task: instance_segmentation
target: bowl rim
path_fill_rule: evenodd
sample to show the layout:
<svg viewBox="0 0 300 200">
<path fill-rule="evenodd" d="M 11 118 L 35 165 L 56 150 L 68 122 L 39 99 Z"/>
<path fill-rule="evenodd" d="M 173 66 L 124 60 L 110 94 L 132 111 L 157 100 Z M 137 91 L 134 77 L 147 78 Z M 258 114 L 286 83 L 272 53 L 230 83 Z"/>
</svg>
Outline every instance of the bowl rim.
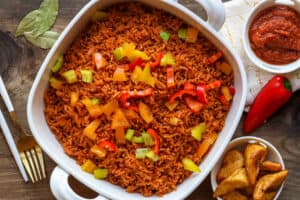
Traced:
<svg viewBox="0 0 300 200">
<path fill-rule="evenodd" d="M 226 47 L 227 54 L 231 56 L 234 63 L 236 63 L 241 86 L 240 98 L 236 106 L 237 113 L 233 116 L 234 120 L 230 126 L 230 132 L 223 142 L 221 147 L 216 150 L 216 156 L 214 156 L 206 166 L 207 169 L 202 171 L 201 176 L 194 182 L 190 184 L 186 190 L 181 190 L 181 197 L 185 197 L 192 193 L 207 176 L 213 167 L 231 139 L 237 127 L 243 112 L 244 106 L 246 102 L 247 86 L 247 82 L 246 73 L 242 61 L 230 47 L 229 42 L 222 38 L 220 34 L 214 30 L 211 26 L 206 23 L 198 16 L 187 8 L 170 0 L 163 0 L 162 2 L 172 7 L 176 10 L 178 10 L 193 20 L 193 23 L 196 23 L 203 28 L 203 30 L 211 34 L 217 40 L 219 45 Z M 27 115 L 30 129 L 40 145 L 49 156 L 53 160 L 63 169 L 85 185 L 107 197 L 114 199 L 116 196 L 110 192 L 106 191 L 94 184 L 90 181 L 84 180 L 85 174 L 81 173 L 76 174 L 65 164 L 59 156 L 55 156 L 48 148 L 44 147 L 45 142 L 42 136 L 39 135 L 38 132 L 33 115 L 34 101 L 38 86 L 43 79 L 42 78 L 45 72 L 49 67 L 49 63 L 65 38 L 69 33 L 70 29 L 81 19 L 82 15 L 101 0 L 91 0 L 80 10 L 66 27 L 55 44 L 50 51 L 44 60 L 37 74 L 29 94 L 27 105 Z M 155 196 L 147 199 L 162 199 L 159 197 Z M 142 4 L 147 0 L 142 0 Z M 171 193 L 165 194 L 164 197 Z M 166 10 L 164 11 L 168 12 L 170 11 Z"/>
<path fill-rule="evenodd" d="M 242 136 L 234 139 L 227 145 L 227 147 L 220 158 L 211 171 L 210 176 L 211 186 L 213 191 L 215 191 L 217 186 L 218 186 L 216 179 L 217 172 L 218 172 L 220 168 L 223 161 L 223 159 L 226 153 L 231 150 L 246 144 L 251 143 L 258 143 L 262 145 L 267 147 L 267 149 L 272 151 L 276 156 L 278 160 L 278 161 L 281 165 L 283 170 L 286 169 L 285 166 L 282 156 L 278 150 L 273 144 L 266 140 L 262 138 L 255 136 Z M 279 196 L 282 191 L 283 187 L 284 187 L 285 181 L 284 181 L 278 190 L 273 200 L 276 200 Z M 218 197 L 217 200 L 222 200 L 222 198 Z"/>
<path fill-rule="evenodd" d="M 277 74 L 283 74 L 295 71 L 300 68 L 300 58 L 290 63 L 279 65 L 269 63 L 263 60 L 256 55 L 252 49 L 250 43 L 249 35 L 248 33 L 251 25 L 256 16 L 264 10 L 271 7 L 278 5 L 282 5 L 287 6 L 298 12 L 300 15 L 300 2 L 293 0 L 284 1 L 282 0 L 266 0 L 261 2 L 256 5 L 252 9 L 246 20 L 246 22 L 243 29 L 243 34 L 242 41 L 244 49 L 248 58 L 253 62 L 255 66 L 265 71 Z"/>
</svg>

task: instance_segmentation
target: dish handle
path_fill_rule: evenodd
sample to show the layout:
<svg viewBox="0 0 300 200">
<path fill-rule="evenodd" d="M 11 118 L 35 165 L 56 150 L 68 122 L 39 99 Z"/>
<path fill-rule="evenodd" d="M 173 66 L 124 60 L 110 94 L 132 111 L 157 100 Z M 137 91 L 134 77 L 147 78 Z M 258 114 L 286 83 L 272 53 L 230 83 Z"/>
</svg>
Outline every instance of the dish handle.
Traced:
<svg viewBox="0 0 300 200">
<path fill-rule="evenodd" d="M 207 14 L 208 20 L 207 18 L 207 22 L 216 30 L 219 31 L 223 25 L 225 21 L 226 14 L 224 5 L 221 0 L 194 0 L 203 7 Z M 178 2 L 178 0 L 169 0 L 172 1 Z"/>
<path fill-rule="evenodd" d="M 62 169 L 58 166 L 52 171 L 52 173 L 50 179 L 50 187 L 52 192 L 56 199 L 63 200 L 108 200 L 108 199 L 104 197 L 99 195 L 98 197 L 92 199 L 88 199 L 81 197 L 74 192 L 70 186 L 68 182 L 68 180 L 69 174 L 67 173 Z"/>
</svg>

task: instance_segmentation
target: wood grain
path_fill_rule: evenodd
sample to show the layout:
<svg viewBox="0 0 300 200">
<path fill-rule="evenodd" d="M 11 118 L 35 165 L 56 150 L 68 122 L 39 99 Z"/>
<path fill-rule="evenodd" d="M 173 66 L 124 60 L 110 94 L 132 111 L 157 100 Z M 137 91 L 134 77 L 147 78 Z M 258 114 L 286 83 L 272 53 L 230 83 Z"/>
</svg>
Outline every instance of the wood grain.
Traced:
<svg viewBox="0 0 300 200">
<path fill-rule="evenodd" d="M 24 15 L 30 11 L 39 7 L 40 0 L 0 0 L 0 73 L 4 78 L 13 102 L 18 112 L 18 116 L 23 126 L 29 131 L 26 118 L 26 102 L 29 91 L 35 76 L 47 52 L 33 46 L 27 42 L 23 37 L 15 38 L 14 34 L 17 25 Z M 261 128 L 255 134 L 253 134 L 266 139 L 275 145 L 281 153 L 285 161 L 286 167 L 289 171 L 289 175 L 284 189 L 279 199 L 282 200 L 298 200 L 300 191 L 300 105 L 300 92 L 296 92 L 289 103 L 285 106 Z M 53 168 L 55 167 L 55 163 L 46 156 L 46 166 L 48 179 L 36 184 L 24 183 L 12 158 L 2 135 L 0 133 L 0 200 L 18 199 L 27 200 L 50 200 L 54 199 L 49 188 L 49 177 Z M 60 0 L 60 6 L 59 15 L 53 29 L 60 32 L 78 11 L 89 0 Z M 209 176 L 188 199 L 193 200 L 199 199 L 204 200 L 212 199 L 212 193 Z M 88 197 L 96 197 L 95 193 L 86 188 L 75 180 L 71 178 L 70 182 L 74 190 L 83 196 Z M 179 1 L 198 14 L 203 16 L 203 10 L 199 8 L 195 2 L 191 0 L 183 0 Z M 7 113 L 2 101 L 0 99 L 0 107 L 4 112 L 8 120 Z M 242 135 L 241 123 L 234 137 Z M 9 121 L 10 126 L 17 140 L 18 134 Z"/>
</svg>

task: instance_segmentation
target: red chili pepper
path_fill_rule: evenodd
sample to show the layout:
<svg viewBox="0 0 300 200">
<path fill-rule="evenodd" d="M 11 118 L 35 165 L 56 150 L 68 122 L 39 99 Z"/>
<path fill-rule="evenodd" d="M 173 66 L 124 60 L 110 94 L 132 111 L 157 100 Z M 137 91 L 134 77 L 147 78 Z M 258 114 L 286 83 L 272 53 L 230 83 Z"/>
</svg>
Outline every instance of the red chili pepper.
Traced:
<svg viewBox="0 0 300 200">
<path fill-rule="evenodd" d="M 147 133 L 148 133 L 153 137 L 154 141 L 154 146 L 155 144 L 154 149 L 154 153 L 158 155 L 160 150 L 160 144 L 159 137 L 157 133 L 154 129 L 150 128 L 147 129 Z"/>
<path fill-rule="evenodd" d="M 222 82 L 218 80 L 214 81 L 206 85 L 205 88 L 206 91 L 213 89 L 220 88 L 222 84 Z"/>
<path fill-rule="evenodd" d="M 215 63 L 215 62 L 223 56 L 223 53 L 220 51 L 219 51 L 213 55 L 212 56 L 208 58 L 208 63 L 211 64 Z"/>
<path fill-rule="evenodd" d="M 184 84 L 184 90 L 195 90 L 196 88 L 196 86 L 194 84 L 187 82 L 185 83 Z"/>
<path fill-rule="evenodd" d="M 128 101 L 130 98 L 140 98 L 149 96 L 153 95 L 153 88 L 148 88 L 144 90 L 141 90 L 137 91 L 137 90 L 125 92 L 121 94 L 120 99 L 121 106 L 124 108 L 127 108 L 131 110 L 138 111 L 138 107 L 136 106 L 131 105 Z"/>
<path fill-rule="evenodd" d="M 189 108 L 190 108 L 193 113 L 197 113 L 202 109 L 203 105 L 203 104 L 198 101 L 193 99 L 194 98 L 188 97 L 186 97 L 184 98 L 185 102 Z"/>
<path fill-rule="evenodd" d="M 129 70 L 133 70 L 132 71 L 134 70 L 136 66 L 140 66 L 145 62 L 141 59 L 143 58 L 138 57 L 140 58 L 137 58 L 136 60 L 129 64 Z"/>
<path fill-rule="evenodd" d="M 261 90 L 256 97 L 248 113 L 244 122 L 244 130 L 247 134 L 253 131 L 257 128 L 275 112 L 291 98 L 292 94 L 292 90 L 291 85 L 289 80 L 283 76 L 277 75 L 270 80 L 268 82 Z"/>
<path fill-rule="evenodd" d="M 175 87 L 174 72 L 174 68 L 172 67 L 168 67 L 167 70 L 167 88 L 170 89 Z"/>
<path fill-rule="evenodd" d="M 110 141 L 100 141 L 98 145 L 99 148 L 103 148 L 107 149 L 111 151 L 116 151 L 117 149 L 116 145 L 112 142 Z"/>
<path fill-rule="evenodd" d="M 170 96 L 168 103 L 170 103 L 170 104 L 174 102 L 176 98 L 181 98 L 182 96 L 187 94 L 193 96 L 197 96 L 197 95 L 196 91 L 188 90 L 182 89 L 184 90 L 180 90 L 175 93 L 174 94 Z"/>
<path fill-rule="evenodd" d="M 197 98 L 201 103 L 205 104 L 209 103 L 208 102 L 206 95 L 205 86 L 203 85 L 197 85 L 196 89 L 197 97 Z"/>
</svg>

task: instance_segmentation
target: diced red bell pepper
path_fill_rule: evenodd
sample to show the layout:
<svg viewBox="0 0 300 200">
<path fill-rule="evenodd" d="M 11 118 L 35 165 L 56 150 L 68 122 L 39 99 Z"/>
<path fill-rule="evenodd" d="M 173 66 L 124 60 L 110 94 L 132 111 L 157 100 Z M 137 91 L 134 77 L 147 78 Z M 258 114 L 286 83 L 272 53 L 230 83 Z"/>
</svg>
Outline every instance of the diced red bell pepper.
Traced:
<svg viewBox="0 0 300 200">
<path fill-rule="evenodd" d="M 143 59 L 139 57 L 139 58 L 136 59 L 136 60 L 129 64 L 129 70 L 133 71 L 134 70 L 136 66 L 140 66 L 144 63 Z"/>
<path fill-rule="evenodd" d="M 223 56 L 223 53 L 220 51 L 219 51 L 213 55 L 212 56 L 208 58 L 208 63 L 211 64 L 215 63 L 215 62 Z"/>
<path fill-rule="evenodd" d="M 205 86 L 203 85 L 197 85 L 196 89 L 197 97 L 197 98 L 201 103 L 205 104 L 209 103 L 208 102 L 206 95 Z"/>
<path fill-rule="evenodd" d="M 186 97 L 184 98 L 185 102 L 190 109 L 193 113 L 197 113 L 203 108 L 203 104 L 196 100 L 191 97 Z"/>
<path fill-rule="evenodd" d="M 195 90 L 196 88 L 196 86 L 194 84 L 187 82 L 185 83 L 184 84 L 184 90 Z"/>
<path fill-rule="evenodd" d="M 116 151 L 117 149 L 116 145 L 112 142 L 110 141 L 100 141 L 98 145 L 99 148 L 103 148 L 107 149 L 111 151 Z"/>
<path fill-rule="evenodd" d="M 154 153 L 158 155 L 160 150 L 160 144 L 159 137 L 157 133 L 154 129 L 150 128 L 148 128 L 147 130 L 147 134 L 148 133 L 153 137 L 154 141 Z"/>
<path fill-rule="evenodd" d="M 175 87 L 174 72 L 174 68 L 172 67 L 168 67 L 167 70 L 167 88 L 170 89 Z"/>
<path fill-rule="evenodd" d="M 188 90 L 182 89 L 184 90 L 180 90 L 175 93 L 174 94 L 170 96 L 168 103 L 171 104 L 176 100 L 174 99 L 180 98 L 184 95 L 186 95 L 197 96 L 197 95 L 196 91 Z"/>
<path fill-rule="evenodd" d="M 133 106 L 127 101 L 131 98 L 140 98 L 149 96 L 153 95 L 153 88 L 146 88 L 148 89 L 138 91 L 134 90 L 134 91 L 123 92 L 125 93 L 121 94 L 120 99 L 121 106 L 124 108 L 127 108 L 136 111 L 138 111 L 138 107 L 134 106 Z"/>
<path fill-rule="evenodd" d="M 221 94 L 219 98 L 220 100 L 224 105 L 228 105 L 229 104 L 229 100 L 228 102 L 224 94 L 222 94 L 222 96 Z"/>
<path fill-rule="evenodd" d="M 235 94 L 235 89 L 232 85 L 231 87 L 230 85 L 229 90 L 232 96 L 233 95 Z"/>
<path fill-rule="evenodd" d="M 222 82 L 218 80 L 214 81 L 206 85 L 205 88 L 206 91 L 213 89 L 220 88 L 222 84 Z"/>
</svg>

